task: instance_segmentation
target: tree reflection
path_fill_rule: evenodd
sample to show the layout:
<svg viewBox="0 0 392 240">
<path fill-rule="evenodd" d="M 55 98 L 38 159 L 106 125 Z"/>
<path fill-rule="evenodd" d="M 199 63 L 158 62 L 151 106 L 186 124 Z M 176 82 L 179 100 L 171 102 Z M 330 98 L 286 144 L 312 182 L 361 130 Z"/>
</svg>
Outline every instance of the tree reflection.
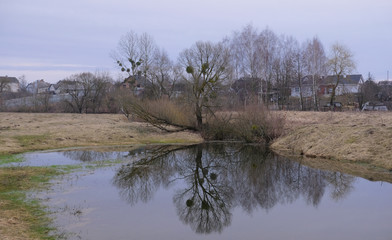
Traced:
<svg viewBox="0 0 392 240">
<path fill-rule="evenodd" d="M 178 177 L 184 179 L 188 187 L 185 189 L 177 191 L 174 197 L 174 201 L 176 205 L 178 214 L 180 218 L 184 223 L 189 224 L 194 231 L 198 233 L 208 233 L 217 231 L 221 232 L 224 227 L 229 225 L 231 221 L 231 216 L 230 209 L 232 205 L 234 191 L 231 185 L 227 185 L 223 173 L 224 169 L 220 164 L 220 159 L 213 156 L 203 157 L 203 145 L 198 145 L 190 151 L 179 166 Z"/>
<path fill-rule="evenodd" d="M 118 170 L 113 182 L 120 190 L 120 195 L 132 205 L 139 201 L 145 202 L 151 199 L 154 193 L 161 187 L 166 187 L 171 184 L 181 182 L 184 187 L 176 191 L 173 201 L 177 209 L 177 213 L 180 219 L 198 233 L 220 232 L 231 223 L 232 209 L 239 206 L 249 213 L 251 213 L 258 208 L 269 210 L 277 204 L 285 204 L 290 203 L 302 196 L 307 203 L 316 207 L 323 197 L 327 187 L 331 188 L 332 199 L 338 200 L 346 196 L 352 188 L 353 177 L 340 173 L 329 172 L 310 168 L 293 161 L 277 156 L 258 146 L 234 144 L 202 144 L 200 145 L 182 147 L 176 146 L 165 146 L 157 147 L 141 160 L 124 165 Z"/>
<path fill-rule="evenodd" d="M 170 178 L 175 172 L 175 168 L 172 164 L 176 161 L 167 161 L 167 159 L 173 159 L 177 158 L 176 151 L 187 147 L 170 146 L 166 145 L 164 146 L 160 146 L 147 152 L 143 158 L 138 161 L 134 161 L 122 166 L 117 172 L 112 182 L 120 189 L 120 195 L 132 205 L 136 204 L 139 201 L 146 202 L 151 199 L 154 193 L 158 190 L 160 186 L 169 186 Z"/>
<path fill-rule="evenodd" d="M 62 152 L 63 155 L 68 158 L 73 160 L 85 162 L 102 161 L 111 159 L 115 159 L 121 157 L 120 152 L 103 152 L 83 150 L 81 151 L 66 151 Z"/>
</svg>

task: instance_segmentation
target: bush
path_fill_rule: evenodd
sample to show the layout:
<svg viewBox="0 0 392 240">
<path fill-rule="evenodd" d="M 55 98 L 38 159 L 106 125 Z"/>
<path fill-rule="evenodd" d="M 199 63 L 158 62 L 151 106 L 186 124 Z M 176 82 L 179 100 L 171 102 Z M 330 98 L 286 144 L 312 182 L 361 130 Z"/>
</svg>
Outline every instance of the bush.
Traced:
<svg viewBox="0 0 392 240">
<path fill-rule="evenodd" d="M 283 133 L 284 119 L 273 112 L 269 111 L 266 107 L 258 105 L 254 105 L 243 108 L 245 109 L 234 114 L 226 114 L 222 113 L 213 117 L 208 118 L 202 133 L 203 138 L 210 140 L 238 140 L 248 142 L 268 143 L 279 136 Z"/>
<path fill-rule="evenodd" d="M 122 104 L 122 112 L 129 118 L 136 118 L 140 120 L 148 123 L 160 129 L 168 131 L 196 130 L 196 123 L 192 120 L 193 112 L 178 104 L 176 102 L 165 99 L 153 100 L 142 100 L 132 97 Z"/>
</svg>

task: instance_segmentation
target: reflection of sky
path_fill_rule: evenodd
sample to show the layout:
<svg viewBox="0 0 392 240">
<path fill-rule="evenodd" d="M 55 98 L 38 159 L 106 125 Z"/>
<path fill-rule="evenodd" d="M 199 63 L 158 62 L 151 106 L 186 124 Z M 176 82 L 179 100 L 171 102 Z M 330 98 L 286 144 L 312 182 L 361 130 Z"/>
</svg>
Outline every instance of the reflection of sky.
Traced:
<svg viewBox="0 0 392 240">
<path fill-rule="evenodd" d="M 387 239 L 392 233 L 390 226 L 392 215 L 390 204 L 392 200 L 392 184 L 373 182 L 358 178 L 353 184 L 353 190 L 343 199 L 336 201 L 330 198 L 331 191 L 328 187 L 318 207 L 307 205 L 305 199 L 299 198 L 288 205 L 277 204 L 267 211 L 263 209 L 257 208 L 249 215 L 239 207 L 234 208 L 231 225 L 223 230 L 221 234 L 215 233 L 207 235 L 195 234 L 190 227 L 182 223 L 177 215 L 173 200 L 175 192 L 186 187 L 183 182 L 177 181 L 167 189 L 161 187 L 148 203 L 139 202 L 132 206 L 120 197 L 118 190 L 112 183 L 116 168 L 95 169 L 94 174 L 79 175 L 79 177 L 69 177 L 69 181 L 64 181 L 57 186 L 57 192 L 50 195 L 50 205 L 60 207 L 59 199 L 71 209 L 82 209 L 81 217 L 68 216 L 62 212 L 57 224 L 75 232 L 80 232 L 82 239 L 209 239 L 331 239 Z M 78 218 L 83 225 L 77 225 Z M 64 191 L 64 189 L 71 189 L 71 191 Z"/>
<path fill-rule="evenodd" d="M 12 164 L 10 165 L 25 166 L 42 166 L 65 165 L 72 165 L 84 163 L 109 160 L 128 159 L 129 152 L 107 152 L 85 151 L 74 151 L 52 152 L 51 151 L 45 152 L 35 152 L 23 154 L 24 161 L 22 162 Z"/>
<path fill-rule="evenodd" d="M 389 239 L 392 233 L 390 225 L 392 218 L 392 209 L 390 205 L 392 198 L 392 184 L 373 182 L 358 178 L 354 185 L 354 190 L 342 200 L 335 201 L 328 197 L 331 192 L 327 191 L 320 203 L 316 208 L 307 206 L 302 199 L 296 200 L 293 204 L 285 205 L 279 205 L 269 210 L 267 214 L 263 214 L 261 210 L 253 214 L 252 221 L 241 219 L 233 218 L 233 226 L 226 230 L 238 237 L 242 236 L 233 229 L 235 224 L 240 226 L 238 230 L 246 227 L 252 236 L 256 236 L 260 231 L 256 228 L 262 228 L 262 237 L 266 239 Z M 241 211 L 236 208 L 234 215 L 238 214 L 241 215 Z"/>
</svg>

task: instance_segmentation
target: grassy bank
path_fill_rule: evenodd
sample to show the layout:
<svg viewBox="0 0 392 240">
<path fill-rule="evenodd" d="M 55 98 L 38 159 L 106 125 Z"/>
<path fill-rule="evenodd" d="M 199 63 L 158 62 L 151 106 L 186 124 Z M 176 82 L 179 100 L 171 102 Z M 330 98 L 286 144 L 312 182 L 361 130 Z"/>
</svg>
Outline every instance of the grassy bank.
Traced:
<svg viewBox="0 0 392 240">
<path fill-rule="evenodd" d="M 51 177 L 52 177 L 61 173 L 59 171 L 51 168 L 33 167 L 2 167 L 0 170 L 0 235 L 2 240 L 11 239 L 16 240 L 21 239 L 56 239 L 56 237 L 48 237 L 48 233 L 51 229 L 49 226 L 50 220 L 47 216 L 45 211 L 38 201 L 29 199 L 27 195 L 29 191 L 41 189 L 45 187 Z"/>
<path fill-rule="evenodd" d="M 154 143 L 195 143 L 204 141 L 199 135 L 192 132 L 166 133 L 146 124 L 138 122 L 129 122 L 124 116 L 116 114 L 88 114 L 0 113 L 0 155 L 18 153 L 37 150 L 84 146 L 123 145 Z M 277 112 L 285 117 L 285 135 L 277 139 L 271 146 L 273 150 L 283 155 L 304 156 L 310 158 L 332 159 L 369 164 L 373 166 L 384 168 L 388 170 L 392 169 L 392 113 L 376 112 L 294 112 Z"/>
<path fill-rule="evenodd" d="M 356 163 L 373 167 L 382 168 L 388 170 L 392 170 L 392 113 L 388 112 L 286 112 L 282 112 L 286 117 L 286 134 L 275 141 L 272 145 L 272 149 L 282 155 L 291 156 L 303 156 L 303 158 L 336 161 Z"/>
</svg>

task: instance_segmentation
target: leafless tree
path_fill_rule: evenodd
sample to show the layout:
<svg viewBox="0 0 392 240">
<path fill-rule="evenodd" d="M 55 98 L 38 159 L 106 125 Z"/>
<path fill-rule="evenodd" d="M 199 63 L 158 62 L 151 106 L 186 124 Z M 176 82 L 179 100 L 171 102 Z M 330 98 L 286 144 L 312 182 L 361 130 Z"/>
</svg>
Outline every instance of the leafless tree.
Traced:
<svg viewBox="0 0 392 240">
<path fill-rule="evenodd" d="M 336 43 L 331 47 L 331 51 L 330 56 L 327 63 L 329 70 L 332 75 L 336 76 L 336 81 L 333 86 L 330 101 L 331 106 L 333 106 L 333 104 L 335 97 L 336 93 L 336 89 L 338 86 L 340 82 L 344 77 L 346 75 L 351 73 L 356 67 L 356 65 L 354 61 L 354 57 L 351 51 L 345 46 L 338 43 Z"/>
<path fill-rule="evenodd" d="M 111 56 L 118 64 L 122 72 L 126 72 L 130 76 L 138 74 L 142 59 L 141 60 L 142 56 L 139 37 L 134 31 L 131 31 L 126 34 L 122 36 L 117 46 L 116 50 L 112 51 Z"/>
<path fill-rule="evenodd" d="M 203 42 L 199 41 L 190 48 L 183 51 L 180 55 L 179 61 L 186 71 L 184 78 L 189 84 L 191 91 L 191 95 L 190 102 L 193 106 L 193 110 L 195 115 L 198 129 L 202 129 L 203 123 L 203 114 L 214 114 L 213 108 L 216 107 L 214 100 L 219 96 L 219 88 L 222 83 L 229 75 L 227 67 L 229 65 L 230 57 L 229 49 L 225 47 L 222 43 Z"/>
<path fill-rule="evenodd" d="M 301 54 L 299 44 L 296 39 L 290 36 L 282 36 L 279 40 L 279 49 L 277 49 L 276 54 L 273 65 L 275 82 L 277 87 L 279 91 L 279 97 L 282 98 L 281 101 L 282 103 L 288 99 L 289 91 L 290 84 L 294 82 L 301 84 L 301 82 L 298 82 L 298 61 L 300 57 L 299 55 Z M 302 88 L 299 92 L 301 93 Z"/>
<path fill-rule="evenodd" d="M 321 76 L 326 75 L 326 61 L 327 59 L 325 53 L 324 48 L 320 40 L 315 36 L 311 41 L 307 41 L 305 49 L 304 58 L 306 66 L 306 70 L 307 74 L 312 76 L 312 95 L 314 110 L 318 110 L 318 102 L 317 98 L 318 82 Z"/>
<path fill-rule="evenodd" d="M 71 76 L 64 81 L 63 84 L 66 84 L 67 92 L 70 96 L 70 100 L 65 100 L 68 105 L 76 112 L 81 113 L 84 111 L 86 113 L 90 110 L 96 113 L 101 105 L 103 97 L 106 92 L 108 85 L 111 80 L 110 76 L 106 73 L 98 73 L 94 74 L 89 72 L 83 72 L 85 73 L 76 74 Z"/>
<path fill-rule="evenodd" d="M 167 53 L 164 49 L 157 49 L 155 52 L 154 57 L 151 63 L 150 71 L 148 73 L 147 77 L 151 82 L 150 91 L 153 98 L 158 99 L 164 96 L 171 97 L 174 84 L 178 81 L 179 75 L 177 70 L 173 63 L 170 59 Z"/>
<path fill-rule="evenodd" d="M 158 49 L 152 36 L 148 35 L 147 33 L 143 33 L 139 38 L 138 43 L 139 50 L 141 62 L 141 71 L 144 77 L 147 77 L 148 72 L 150 71 L 153 60 L 157 50 Z"/>
<path fill-rule="evenodd" d="M 273 67 L 276 56 L 276 52 L 278 47 L 278 38 L 274 32 L 267 28 L 261 32 L 259 36 L 258 50 L 261 56 L 261 67 L 262 65 L 261 74 L 262 78 L 266 84 L 265 89 L 259 89 L 261 93 L 265 92 L 264 101 L 266 104 L 268 101 L 268 94 L 271 90 L 273 85 Z M 260 84 L 261 88 L 262 88 L 263 84 Z"/>
<path fill-rule="evenodd" d="M 259 78 L 261 70 L 261 57 L 258 45 L 260 43 L 258 34 L 256 29 L 250 24 L 243 28 L 241 32 L 234 32 L 233 36 L 230 43 L 234 68 L 236 77 L 238 79 L 241 77 Z"/>
<path fill-rule="evenodd" d="M 374 102 L 379 100 L 379 93 L 381 98 L 387 88 L 380 88 L 374 81 L 374 77 L 369 73 L 367 80 L 360 85 L 360 89 L 358 96 L 358 100 L 359 106 L 361 106 L 366 102 Z"/>
<path fill-rule="evenodd" d="M 295 66 L 295 77 L 297 84 L 298 82 L 300 97 L 300 108 L 301 110 L 305 110 L 304 106 L 304 102 L 303 81 L 302 83 L 305 73 L 305 66 L 304 53 L 304 49 L 298 45 L 297 44 L 295 51 L 295 56 L 294 60 Z"/>
<path fill-rule="evenodd" d="M 28 83 L 27 85 L 27 81 L 25 75 L 22 75 L 18 77 L 19 85 L 20 92 L 24 93 L 28 90 L 26 90 Z"/>
</svg>

